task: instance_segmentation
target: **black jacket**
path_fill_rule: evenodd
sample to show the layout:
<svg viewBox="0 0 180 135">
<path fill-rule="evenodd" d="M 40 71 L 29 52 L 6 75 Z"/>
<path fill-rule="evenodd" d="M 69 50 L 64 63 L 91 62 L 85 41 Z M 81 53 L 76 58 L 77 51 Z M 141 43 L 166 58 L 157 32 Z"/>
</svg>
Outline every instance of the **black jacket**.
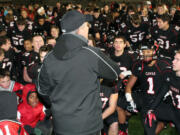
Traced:
<svg viewBox="0 0 180 135">
<path fill-rule="evenodd" d="M 95 48 L 89 47 L 85 41 L 80 38 L 76 35 L 70 34 L 63 34 L 59 39 L 53 51 L 49 53 L 45 59 L 38 77 L 38 81 L 37 85 L 39 94 L 45 96 L 49 95 L 51 103 L 51 107 L 53 118 L 54 126 L 56 134 L 71 135 L 85 135 L 93 133 L 99 130 L 103 127 L 102 118 L 101 112 L 102 112 L 101 106 L 100 91 L 100 86 L 99 77 L 114 80 L 118 78 L 120 71 L 117 65 L 111 60 L 102 53 L 99 49 Z"/>
</svg>

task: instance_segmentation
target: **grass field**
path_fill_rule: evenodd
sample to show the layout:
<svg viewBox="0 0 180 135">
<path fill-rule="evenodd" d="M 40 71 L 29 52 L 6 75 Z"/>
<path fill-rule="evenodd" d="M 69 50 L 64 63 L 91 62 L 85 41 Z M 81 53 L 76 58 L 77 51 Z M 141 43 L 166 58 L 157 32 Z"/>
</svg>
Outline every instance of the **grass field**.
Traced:
<svg viewBox="0 0 180 135">
<path fill-rule="evenodd" d="M 129 133 L 128 135 L 144 135 L 144 133 L 142 123 L 140 119 L 140 116 L 138 115 L 134 115 L 134 117 L 133 115 L 131 119 L 130 117 L 129 124 L 129 131 L 128 129 Z M 163 130 L 160 134 L 161 135 L 178 135 L 178 134 L 175 129 L 176 128 L 172 128 L 168 127 L 167 128 Z"/>
</svg>

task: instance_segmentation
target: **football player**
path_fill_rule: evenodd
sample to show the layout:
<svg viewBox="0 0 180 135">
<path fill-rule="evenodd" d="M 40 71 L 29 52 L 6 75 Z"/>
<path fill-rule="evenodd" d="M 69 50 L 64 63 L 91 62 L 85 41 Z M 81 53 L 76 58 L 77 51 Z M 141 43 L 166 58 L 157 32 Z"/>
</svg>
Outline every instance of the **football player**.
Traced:
<svg viewBox="0 0 180 135">
<path fill-rule="evenodd" d="M 155 55 L 155 51 L 153 48 L 153 43 L 149 42 L 147 42 L 141 46 L 141 53 L 140 51 L 141 57 L 142 55 L 141 60 L 137 61 L 133 66 L 132 70 L 132 74 L 129 79 L 125 89 L 125 95 L 127 103 L 127 110 L 131 112 L 135 112 L 139 111 L 141 114 L 143 120 L 145 120 L 146 113 L 147 111 L 150 107 L 152 103 L 156 98 L 156 97 L 160 92 L 160 88 L 163 83 L 163 77 L 165 73 L 169 72 L 170 71 L 165 69 L 170 65 L 165 59 L 161 60 L 162 59 L 157 59 L 157 56 Z M 139 85 L 140 91 L 138 92 L 134 92 L 132 91 L 133 87 L 137 81 L 138 80 L 140 87 Z M 145 133 L 148 135 L 152 135 L 151 131 L 146 125 L 145 127 Z M 164 123 L 160 123 L 158 128 L 156 132 L 159 132 L 163 126 L 162 127 L 160 126 Z"/>
<path fill-rule="evenodd" d="M 151 127 L 152 132 L 156 126 L 156 118 L 157 116 L 157 120 L 172 121 L 175 125 L 176 128 L 178 132 L 179 135 L 180 133 L 180 49 L 175 55 L 172 64 L 172 72 L 170 72 L 166 75 L 164 83 L 162 85 L 161 91 L 158 95 L 156 99 L 151 105 L 151 106 L 148 111 L 146 121 L 148 126 Z M 162 101 L 164 96 L 168 91 L 171 96 L 172 99 L 172 103 L 168 104 L 163 104 L 163 102 Z M 155 135 L 153 131 L 151 135 Z"/>
<path fill-rule="evenodd" d="M 179 33 L 179 28 L 169 24 L 170 18 L 171 17 L 167 14 L 162 14 L 164 15 L 158 16 L 157 21 L 158 25 L 152 28 L 151 30 L 151 34 L 152 38 L 156 41 L 159 46 L 159 51 L 160 55 L 166 56 L 168 57 L 173 58 L 174 54 L 174 51 L 178 50 L 180 48 L 178 44 L 179 44 L 179 41 L 178 37 L 180 36 Z"/>
</svg>

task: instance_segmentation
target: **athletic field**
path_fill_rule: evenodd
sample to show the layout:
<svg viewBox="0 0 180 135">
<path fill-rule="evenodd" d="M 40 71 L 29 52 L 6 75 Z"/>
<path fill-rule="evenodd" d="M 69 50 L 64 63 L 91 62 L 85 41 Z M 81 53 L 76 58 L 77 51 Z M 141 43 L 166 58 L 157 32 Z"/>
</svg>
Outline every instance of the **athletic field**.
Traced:
<svg viewBox="0 0 180 135">
<path fill-rule="evenodd" d="M 139 115 L 134 115 L 130 118 L 129 123 L 129 134 L 127 135 L 144 135 L 143 127 L 141 122 L 140 117 Z M 168 126 L 170 125 L 168 124 L 166 129 L 165 129 L 159 134 L 162 135 L 178 135 L 178 134 L 175 129 L 176 128 L 172 128 Z"/>
</svg>

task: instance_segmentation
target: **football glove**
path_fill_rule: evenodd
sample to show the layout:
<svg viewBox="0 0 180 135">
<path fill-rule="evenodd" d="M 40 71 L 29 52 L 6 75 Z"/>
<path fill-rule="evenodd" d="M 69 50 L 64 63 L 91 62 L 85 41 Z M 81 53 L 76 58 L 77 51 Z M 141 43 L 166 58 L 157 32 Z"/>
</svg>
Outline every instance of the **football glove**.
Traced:
<svg viewBox="0 0 180 135">
<path fill-rule="evenodd" d="M 153 111 L 154 110 L 149 110 L 147 113 L 145 121 L 145 124 L 148 124 L 150 128 L 151 126 L 152 128 L 152 122 L 153 120 L 156 121 L 156 117 Z"/>
<path fill-rule="evenodd" d="M 132 113 L 137 113 L 138 111 L 135 103 L 134 102 L 130 93 L 126 93 L 125 96 L 128 104 L 127 107 L 127 111 L 128 111 Z"/>
</svg>

